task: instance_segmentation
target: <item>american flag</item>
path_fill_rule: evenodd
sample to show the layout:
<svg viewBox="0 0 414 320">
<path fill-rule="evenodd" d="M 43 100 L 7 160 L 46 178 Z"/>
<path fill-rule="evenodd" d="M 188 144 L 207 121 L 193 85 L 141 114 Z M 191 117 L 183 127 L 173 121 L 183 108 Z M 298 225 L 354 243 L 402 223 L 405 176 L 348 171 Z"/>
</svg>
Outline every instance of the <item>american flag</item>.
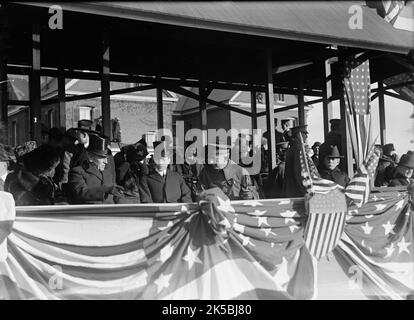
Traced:
<svg viewBox="0 0 414 320">
<path fill-rule="evenodd" d="M 345 218 L 347 211 L 347 205 L 345 196 L 339 188 L 326 193 L 316 193 L 308 200 L 309 214 L 304 236 L 306 245 L 310 252 L 315 258 L 319 259 L 325 256 L 335 248 L 339 242 L 343 232 L 345 224 Z"/>
<path fill-rule="evenodd" d="M 370 95 L 370 81 L 369 60 L 361 63 L 356 58 L 352 58 L 345 61 L 345 76 L 343 80 L 344 90 L 344 98 L 347 114 L 347 119 L 354 155 L 356 159 L 359 168 L 367 155 L 372 142 L 371 135 Z"/>
<path fill-rule="evenodd" d="M 367 1 L 367 5 L 370 7 L 376 8 L 377 9 L 377 13 L 386 21 L 393 25 L 394 25 L 401 11 L 404 7 L 407 1 L 397 0 L 384 0 L 380 1 Z"/>
<path fill-rule="evenodd" d="M 200 204 L 163 204 L 103 206 L 67 206 L 21 207 L 15 222 L 11 214 L 4 216 L 0 213 L 0 235 L 5 231 L 8 253 L 5 260 L 0 258 L 0 299 L 203 299 L 287 299 L 291 298 L 308 299 L 313 297 L 315 285 L 314 268 L 312 259 L 304 244 L 302 227 L 304 206 L 303 199 L 293 199 L 230 201 L 221 191 L 207 190 Z M 12 223 L 13 229 L 7 227 L 7 220 Z M 50 287 L 51 279 L 59 279 Z"/>
<path fill-rule="evenodd" d="M 348 198 L 351 199 L 356 206 L 360 207 L 368 201 L 370 190 L 370 181 L 373 181 L 380 156 L 380 150 L 373 145 L 368 155 L 368 158 L 360 167 L 357 174 L 353 177 L 345 189 L 345 193 Z"/>
<path fill-rule="evenodd" d="M 305 150 L 305 145 L 301 139 L 300 161 L 301 165 L 301 175 L 303 180 L 303 184 L 306 188 L 309 196 L 304 199 L 307 201 L 308 217 L 304 234 L 305 243 L 311 255 L 317 259 L 324 257 L 336 247 L 341 237 L 344 228 L 347 209 L 346 199 L 341 186 L 332 181 L 321 178 L 312 160 L 309 155 Z"/>
<path fill-rule="evenodd" d="M 349 270 L 353 266 L 358 271 L 356 278 L 354 273 L 353 282 L 364 294 L 375 299 L 406 299 L 410 294 L 412 299 L 414 292 L 414 233 L 413 206 L 409 201 L 408 192 L 387 191 L 389 192 L 372 193 L 367 204 L 360 208 L 353 206 L 349 207 L 349 213 L 342 240 L 334 251 L 336 259 L 344 270 Z M 352 275 L 348 271 L 348 276 Z"/>
</svg>

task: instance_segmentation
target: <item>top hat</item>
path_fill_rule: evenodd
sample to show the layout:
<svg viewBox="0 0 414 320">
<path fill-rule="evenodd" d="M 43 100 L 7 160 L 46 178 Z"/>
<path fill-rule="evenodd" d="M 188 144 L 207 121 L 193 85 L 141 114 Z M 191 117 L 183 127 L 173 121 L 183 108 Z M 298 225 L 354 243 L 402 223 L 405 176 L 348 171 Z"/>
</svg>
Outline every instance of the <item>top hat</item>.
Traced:
<svg viewBox="0 0 414 320">
<path fill-rule="evenodd" d="M 100 136 L 95 134 L 91 134 L 90 136 L 89 134 L 89 145 L 87 149 L 88 152 L 99 157 L 103 157 L 103 158 L 108 156 L 108 138 L 104 136 Z"/>
<path fill-rule="evenodd" d="M 340 155 L 338 148 L 336 145 L 330 145 L 322 144 L 320 148 L 320 154 L 322 157 L 320 158 L 326 158 L 324 157 L 333 158 L 342 158 L 344 157 Z"/>
<path fill-rule="evenodd" d="M 383 153 L 386 155 L 391 155 L 389 154 L 393 151 L 395 151 L 394 144 L 390 143 L 389 144 L 385 144 L 383 148 Z"/>
<path fill-rule="evenodd" d="M 78 128 L 83 129 L 87 129 L 91 130 L 92 128 L 93 122 L 90 120 L 86 119 L 82 119 L 78 121 Z"/>
<path fill-rule="evenodd" d="M 414 169 L 414 152 L 410 151 L 406 154 L 402 155 L 402 156 L 398 164 L 398 166 L 402 166 L 407 167 L 413 169 Z"/>
<path fill-rule="evenodd" d="M 307 127 L 307 125 L 301 125 L 299 126 L 293 127 L 289 130 L 291 130 L 291 134 L 293 138 L 295 136 L 300 132 L 307 134 L 308 134 Z"/>
<path fill-rule="evenodd" d="M 0 161 L 8 161 L 15 160 L 14 150 L 10 146 L 6 145 L 0 143 Z"/>
</svg>

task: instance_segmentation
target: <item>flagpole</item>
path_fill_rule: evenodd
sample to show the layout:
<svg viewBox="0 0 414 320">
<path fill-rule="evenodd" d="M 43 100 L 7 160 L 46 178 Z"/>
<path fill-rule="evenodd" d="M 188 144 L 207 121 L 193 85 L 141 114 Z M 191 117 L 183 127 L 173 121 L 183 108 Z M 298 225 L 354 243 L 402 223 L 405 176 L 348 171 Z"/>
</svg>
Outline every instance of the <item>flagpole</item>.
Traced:
<svg viewBox="0 0 414 320">
<path fill-rule="evenodd" d="M 307 172 L 308 172 L 310 183 L 311 184 L 310 188 L 312 191 L 313 193 L 313 183 L 307 159 L 307 155 L 305 151 L 304 142 L 302 136 L 302 132 L 299 132 L 299 135 L 301 144 L 301 148 L 304 156 L 304 160 Z"/>
</svg>

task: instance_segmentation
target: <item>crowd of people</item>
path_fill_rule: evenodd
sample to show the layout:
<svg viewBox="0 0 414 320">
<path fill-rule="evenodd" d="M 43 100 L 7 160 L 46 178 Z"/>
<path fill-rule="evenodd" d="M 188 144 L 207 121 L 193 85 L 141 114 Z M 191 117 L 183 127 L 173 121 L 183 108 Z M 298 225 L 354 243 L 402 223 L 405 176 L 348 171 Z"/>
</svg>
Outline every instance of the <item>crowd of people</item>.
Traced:
<svg viewBox="0 0 414 320">
<path fill-rule="evenodd" d="M 247 200 L 267 198 L 300 197 L 307 193 L 303 183 L 299 153 L 304 145 L 308 157 L 316 168 L 322 178 L 331 180 L 344 187 L 351 181 L 347 174 L 341 170 L 341 138 L 340 121 L 334 118 L 331 122 L 331 130 L 324 143 L 316 142 L 309 148 L 307 126 L 292 127 L 289 120 L 282 121 L 283 132 L 275 131 L 277 164 L 272 170 L 268 172 L 267 133 L 263 135 L 261 150 L 261 164 L 260 171 L 250 175 L 248 168 L 253 164 L 246 163 L 245 158 L 251 159 L 256 151 L 250 135 L 244 137 L 247 143 L 243 144 L 241 134 L 236 144 L 226 143 L 208 144 L 205 149 L 203 162 L 193 142 L 186 142 L 185 147 L 186 161 L 182 164 L 176 164 L 176 150 L 163 148 L 161 154 L 155 159 L 155 155 L 149 156 L 148 147 L 144 138 L 136 143 L 124 146 L 114 156 L 110 148 L 109 138 L 90 128 L 88 121 L 80 120 L 77 127 L 63 132 L 56 128 L 51 129 L 47 132 L 48 140 L 38 147 L 31 142 L 14 149 L 0 143 L 0 189 L 12 193 L 17 205 L 92 204 L 116 204 L 196 202 L 203 190 L 219 187 L 232 200 Z M 377 170 L 375 186 L 407 186 L 413 181 L 414 153 L 410 151 L 399 159 L 392 144 L 387 144 L 381 148 L 382 153 Z M 230 156 L 235 147 L 239 156 L 235 162 Z M 153 145 L 154 149 L 164 142 L 156 140 Z"/>
</svg>

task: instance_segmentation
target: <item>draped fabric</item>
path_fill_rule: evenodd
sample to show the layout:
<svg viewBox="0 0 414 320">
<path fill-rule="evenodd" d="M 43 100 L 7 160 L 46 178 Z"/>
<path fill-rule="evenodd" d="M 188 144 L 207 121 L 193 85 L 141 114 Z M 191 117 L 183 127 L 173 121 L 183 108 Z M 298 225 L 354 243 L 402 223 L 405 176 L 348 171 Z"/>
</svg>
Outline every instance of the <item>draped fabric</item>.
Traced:
<svg viewBox="0 0 414 320">
<path fill-rule="evenodd" d="M 344 271 L 348 274 L 353 273 L 353 280 L 358 281 L 358 287 L 369 297 L 379 299 L 406 299 L 414 294 L 414 238 L 413 209 L 407 193 L 395 192 L 385 192 L 371 195 L 370 202 L 360 208 L 350 208 L 344 233 L 342 239 L 334 253 Z"/>
<path fill-rule="evenodd" d="M 310 255 L 303 248 L 301 220 L 299 212 L 303 212 L 303 199 L 268 201 L 229 202 L 220 199 L 221 203 L 200 208 L 197 204 L 173 204 L 86 206 L 66 206 L 20 207 L 12 231 L 7 238 L 8 257 L 0 263 L 0 298 L 13 299 L 268 299 L 311 298 L 314 291 L 314 269 Z M 212 225 L 215 213 L 208 210 L 219 211 L 226 216 L 230 225 L 225 238 L 219 239 Z"/>
<path fill-rule="evenodd" d="M 0 299 L 291 299 L 313 299 L 317 292 L 315 277 L 317 261 L 311 257 L 304 243 L 303 233 L 307 220 L 303 198 L 287 199 L 233 201 L 211 194 L 198 204 L 178 204 L 18 207 L 15 219 L 11 196 L 0 192 L 1 199 L 8 212 L 1 211 L 0 224 L 1 246 L 6 245 L 5 259 L 0 259 Z M 345 231 L 334 253 L 345 274 L 352 277 L 351 268 L 356 266 L 362 275 L 362 290 L 368 297 L 395 299 L 405 298 L 413 292 L 413 236 L 412 209 L 406 192 L 386 192 L 371 195 L 368 203 L 360 208 L 352 207 L 347 211 Z"/>
</svg>

